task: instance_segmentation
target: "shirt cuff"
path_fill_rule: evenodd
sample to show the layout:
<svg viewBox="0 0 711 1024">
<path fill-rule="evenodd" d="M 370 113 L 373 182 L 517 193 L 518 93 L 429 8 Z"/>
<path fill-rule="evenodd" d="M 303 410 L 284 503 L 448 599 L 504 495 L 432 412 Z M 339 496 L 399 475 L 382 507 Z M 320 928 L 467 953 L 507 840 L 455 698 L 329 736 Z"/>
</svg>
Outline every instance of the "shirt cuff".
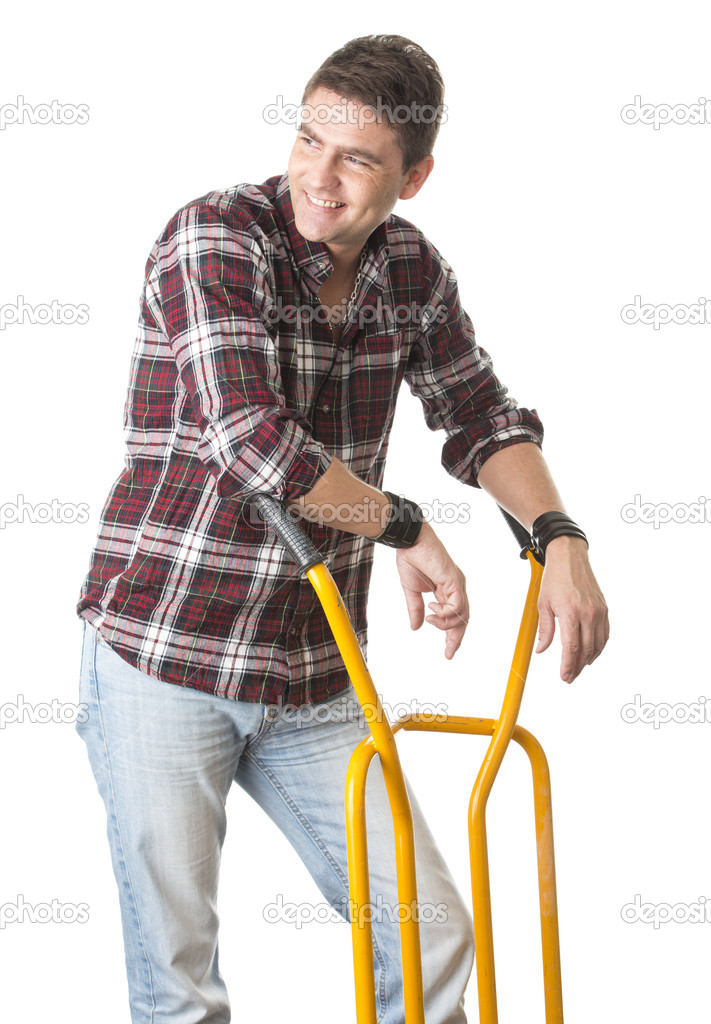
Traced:
<svg viewBox="0 0 711 1024">
<path fill-rule="evenodd" d="M 445 468 L 451 475 L 465 483 L 479 488 L 477 477 L 482 465 L 496 452 L 513 444 L 528 442 L 542 446 L 543 428 L 534 410 L 516 409 L 512 414 L 517 418 L 528 422 L 511 423 L 507 426 L 502 426 L 493 433 L 473 444 L 467 441 L 466 430 L 454 435 L 445 444 L 442 460 Z M 494 417 L 494 424 L 497 419 L 512 419 L 511 413 L 500 417 Z"/>
<path fill-rule="evenodd" d="M 332 457 L 320 442 L 316 441 L 297 423 L 286 416 L 264 418 L 241 447 L 236 458 L 217 474 L 217 492 L 223 498 L 253 493 L 268 493 L 280 500 L 293 500 L 310 491 L 332 462 Z"/>
</svg>

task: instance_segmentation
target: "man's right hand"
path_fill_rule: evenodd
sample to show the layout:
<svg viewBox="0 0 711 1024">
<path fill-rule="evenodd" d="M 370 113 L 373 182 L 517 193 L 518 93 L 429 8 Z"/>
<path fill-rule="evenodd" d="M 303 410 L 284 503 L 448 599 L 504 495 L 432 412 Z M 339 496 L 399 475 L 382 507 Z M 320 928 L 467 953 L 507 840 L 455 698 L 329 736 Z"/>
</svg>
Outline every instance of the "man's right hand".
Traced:
<svg viewBox="0 0 711 1024">
<path fill-rule="evenodd" d="M 397 566 L 405 596 L 412 630 L 418 630 L 425 621 L 444 631 L 446 635 L 445 657 L 451 660 L 461 643 L 469 620 L 469 609 L 464 575 L 451 558 L 429 523 L 424 522 L 418 539 L 412 547 L 397 550 Z M 425 616 L 424 593 L 433 593 L 436 599 L 427 605 L 432 614 Z"/>
<path fill-rule="evenodd" d="M 445 657 L 451 659 L 460 645 L 468 622 L 469 610 L 464 577 L 429 523 L 424 522 L 416 543 L 409 548 L 397 549 L 397 566 L 406 599 L 411 628 L 416 631 L 425 620 L 446 633 Z M 354 515 L 338 515 L 338 529 L 376 539 L 386 526 L 390 502 L 384 493 L 360 480 L 335 458 L 312 490 L 292 503 L 307 520 L 333 525 L 333 515 L 321 519 L 320 513 L 323 508 L 338 508 L 342 514 L 352 508 Z M 435 600 L 428 605 L 431 615 L 425 616 L 423 593 L 433 593 Z"/>
</svg>

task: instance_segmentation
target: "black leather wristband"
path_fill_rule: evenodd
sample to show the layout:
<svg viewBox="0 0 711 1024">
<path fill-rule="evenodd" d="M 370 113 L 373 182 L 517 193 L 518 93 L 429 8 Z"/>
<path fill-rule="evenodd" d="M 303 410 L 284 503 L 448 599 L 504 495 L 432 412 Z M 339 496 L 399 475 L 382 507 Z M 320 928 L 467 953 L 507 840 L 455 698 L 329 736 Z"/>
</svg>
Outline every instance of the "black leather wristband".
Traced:
<svg viewBox="0 0 711 1024">
<path fill-rule="evenodd" d="M 419 536 L 424 518 L 422 510 L 417 504 L 391 492 L 383 491 L 390 502 L 390 507 L 388 515 L 388 522 L 384 530 L 374 541 L 393 548 L 405 548 L 410 547 L 415 543 Z"/>
<path fill-rule="evenodd" d="M 580 527 L 564 512 L 552 511 L 543 514 L 536 519 L 531 528 L 531 535 L 534 545 L 544 559 L 547 546 L 553 540 L 561 536 L 571 536 L 583 539 L 588 544 L 587 537 Z"/>
</svg>

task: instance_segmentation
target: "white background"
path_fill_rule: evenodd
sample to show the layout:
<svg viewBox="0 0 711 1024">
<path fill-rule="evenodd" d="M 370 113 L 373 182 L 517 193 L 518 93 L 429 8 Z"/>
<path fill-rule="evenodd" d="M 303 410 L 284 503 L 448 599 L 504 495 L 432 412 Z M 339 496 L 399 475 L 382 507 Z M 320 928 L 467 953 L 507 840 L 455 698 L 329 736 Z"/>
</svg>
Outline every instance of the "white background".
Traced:
<svg viewBox="0 0 711 1024">
<path fill-rule="evenodd" d="M 76 702 L 81 632 L 74 608 L 107 490 L 122 467 L 122 412 L 145 260 L 154 239 L 177 207 L 210 190 L 284 171 L 293 129 L 267 125 L 261 111 L 279 95 L 296 104 L 314 67 L 350 37 L 384 30 L 413 37 L 438 60 L 447 86 L 448 119 L 436 144 L 436 170 L 420 195 L 396 209 L 422 229 L 455 268 L 467 308 L 500 376 L 520 403 L 537 409 L 546 427 L 545 452 L 570 510 L 589 534 L 592 563 L 611 607 L 612 636 L 605 654 L 570 687 L 559 681 L 559 646 L 534 659 L 520 719 L 546 747 L 552 771 L 566 1019 L 572 1024 L 625 1020 L 707 1022 L 711 923 L 625 924 L 620 910 L 638 894 L 644 903 L 690 904 L 711 895 L 708 793 L 711 723 L 625 724 L 620 709 L 631 700 L 678 705 L 711 698 L 708 659 L 709 523 L 625 523 L 620 510 L 632 499 L 675 506 L 710 495 L 707 442 L 711 325 L 625 325 L 619 312 L 628 302 L 693 303 L 710 294 L 708 178 L 711 125 L 626 125 L 619 112 L 639 94 L 648 103 L 694 103 L 711 92 L 708 69 L 709 10 L 698 3 L 480 4 L 373 2 L 342 6 L 128 3 L 116 6 L 29 3 L 4 14 L 0 103 L 88 103 L 86 125 L 10 124 L 0 134 L 2 189 L 1 303 L 87 303 L 87 325 L 8 324 L 2 332 L 3 503 L 87 503 L 87 523 L 9 523 L 1 530 L 4 728 L 0 731 L 0 904 L 87 903 L 90 917 L 84 924 L 9 922 L 0 931 L 0 1011 L 11 1021 L 129 1022 L 120 923 L 101 806 L 84 749 L 71 724 L 31 721 L 38 704 Z M 449 479 L 439 465 L 442 438 L 427 431 L 417 401 L 402 394 L 386 483 L 421 501 L 469 502 L 472 521 L 440 530 L 467 575 L 473 610 L 468 637 L 452 664 L 444 662 L 442 637 L 430 628 L 410 634 L 390 552 L 379 550 L 371 602 L 370 666 L 386 702 L 446 703 L 454 713 L 494 716 L 501 699 L 528 572 L 490 499 Z M 321 903 L 320 894 L 285 840 L 240 791 L 234 791 L 223 863 L 221 961 L 237 1021 L 304 1020 L 316 1024 L 354 1021 L 349 930 L 346 925 L 266 923 L 262 910 L 281 893 L 286 901 Z M 543 1022 L 530 787 L 525 758 L 515 748 L 506 759 L 490 805 L 489 822 L 501 1021 Z M 469 891 L 465 822 L 468 796 L 484 747 L 484 740 L 406 736 L 401 757 L 463 891 Z M 467 1008 L 476 1021 L 474 981 Z"/>
</svg>

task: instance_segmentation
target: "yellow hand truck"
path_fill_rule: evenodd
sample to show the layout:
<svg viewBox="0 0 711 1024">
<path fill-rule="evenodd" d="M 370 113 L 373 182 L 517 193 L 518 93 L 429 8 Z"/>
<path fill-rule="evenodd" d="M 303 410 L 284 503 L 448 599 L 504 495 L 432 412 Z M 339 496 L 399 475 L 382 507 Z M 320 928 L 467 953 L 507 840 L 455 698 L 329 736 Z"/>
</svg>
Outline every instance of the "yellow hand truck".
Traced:
<svg viewBox="0 0 711 1024">
<path fill-rule="evenodd" d="M 371 905 L 365 813 L 365 791 L 368 768 L 376 753 L 380 759 L 393 818 L 399 904 L 414 909 L 400 923 L 403 986 L 406 1024 L 425 1024 L 423 997 L 413 830 L 411 810 L 394 736 L 401 729 L 492 736 L 472 791 L 468 818 L 474 933 L 480 1024 L 498 1023 L 487 841 L 485 814 L 488 798 L 511 738 L 522 746 L 530 760 L 533 779 L 546 1024 L 563 1024 L 562 995 L 550 780 L 547 760 L 539 741 L 517 722 L 538 623 L 537 601 L 543 570 L 543 558 L 523 526 L 500 508 L 530 566 L 530 579 L 502 707 L 498 719 L 445 715 L 405 715 L 392 726 L 385 715 L 336 584 L 320 554 L 280 502 L 261 493 L 254 498 L 260 516 L 277 534 L 317 593 L 371 731 L 355 748 L 346 773 L 345 799 L 357 1024 L 376 1024 L 376 1005 L 371 922 L 360 910 Z"/>
</svg>

